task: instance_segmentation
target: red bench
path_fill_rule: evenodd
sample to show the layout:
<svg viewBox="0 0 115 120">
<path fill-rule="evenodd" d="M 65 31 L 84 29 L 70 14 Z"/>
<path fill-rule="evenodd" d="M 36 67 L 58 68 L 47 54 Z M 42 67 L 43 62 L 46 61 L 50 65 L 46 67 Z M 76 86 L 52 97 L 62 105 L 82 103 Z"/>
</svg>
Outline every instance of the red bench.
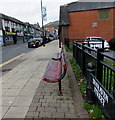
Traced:
<svg viewBox="0 0 115 120">
<path fill-rule="evenodd" d="M 56 54 L 55 57 L 52 58 L 52 59 L 49 63 L 44 74 L 42 79 L 44 79 L 42 80 L 50 83 L 54 83 L 59 82 L 59 93 L 62 94 L 61 87 L 61 81 L 64 77 L 66 73 L 67 69 L 66 62 L 65 64 L 65 59 L 63 50 L 63 48 L 61 52 Z"/>
</svg>

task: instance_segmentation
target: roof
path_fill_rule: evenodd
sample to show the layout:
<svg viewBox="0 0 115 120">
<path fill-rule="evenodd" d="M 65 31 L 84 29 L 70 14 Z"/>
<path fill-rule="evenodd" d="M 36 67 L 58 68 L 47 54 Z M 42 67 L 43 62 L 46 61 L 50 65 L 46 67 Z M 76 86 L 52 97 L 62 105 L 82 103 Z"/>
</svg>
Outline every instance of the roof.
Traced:
<svg viewBox="0 0 115 120">
<path fill-rule="evenodd" d="M 83 11 L 90 10 L 94 10 L 108 8 L 114 8 L 115 6 L 115 1 L 113 2 L 74 2 L 70 3 L 67 5 L 68 11 L 69 12 Z"/>
<path fill-rule="evenodd" d="M 1 14 L 0 12 L 0 17 L 5 19 L 8 20 L 12 21 L 17 23 L 24 24 L 23 22 L 15 18 L 8 16 L 4 14 Z"/>
<path fill-rule="evenodd" d="M 115 2 L 114 0 L 110 0 L 110 1 L 114 1 L 114 2 L 95 2 L 100 0 L 93 0 L 93 2 L 82 2 L 87 0 L 80 0 L 79 2 L 77 1 L 78 2 L 73 2 L 66 5 L 60 6 L 60 19 L 59 24 L 60 26 L 63 25 L 65 26 L 70 24 L 69 16 L 68 13 L 73 12 L 81 11 L 94 10 L 100 9 L 111 8 L 115 8 Z M 90 1 L 92 0 L 88 0 Z"/>
</svg>

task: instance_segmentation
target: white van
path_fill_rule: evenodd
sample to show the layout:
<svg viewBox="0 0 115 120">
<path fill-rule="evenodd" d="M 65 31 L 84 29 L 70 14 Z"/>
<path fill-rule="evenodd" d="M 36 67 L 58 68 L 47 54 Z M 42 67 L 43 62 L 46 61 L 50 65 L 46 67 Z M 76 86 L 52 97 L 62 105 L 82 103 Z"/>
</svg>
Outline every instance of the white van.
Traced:
<svg viewBox="0 0 115 120">
<path fill-rule="evenodd" d="M 102 41 L 104 41 L 104 50 L 107 50 L 105 51 L 109 50 L 110 46 L 109 46 L 108 42 L 101 37 L 87 37 L 84 42 L 86 46 L 87 45 L 89 44 L 90 46 L 91 47 L 95 49 L 100 48 L 102 48 Z"/>
</svg>

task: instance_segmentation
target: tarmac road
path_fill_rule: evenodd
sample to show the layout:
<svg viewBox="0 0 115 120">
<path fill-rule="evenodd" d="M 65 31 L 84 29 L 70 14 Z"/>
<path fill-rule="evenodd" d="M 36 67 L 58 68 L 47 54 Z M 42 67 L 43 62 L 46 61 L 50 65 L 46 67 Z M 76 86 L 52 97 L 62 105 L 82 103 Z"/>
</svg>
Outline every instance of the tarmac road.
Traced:
<svg viewBox="0 0 115 120">
<path fill-rule="evenodd" d="M 17 59 L 23 56 L 23 55 L 35 49 L 36 48 L 28 48 L 27 43 L 20 43 L 18 44 L 11 45 L 7 46 L 4 46 L 0 48 L 1 49 L 1 53 L 0 60 L 1 58 L 0 64 L 1 62 L 0 67 L 1 67 L 0 72 L 2 72 L 2 76 L 11 70 L 18 65 L 24 61 L 24 59 L 19 60 L 21 59 Z"/>
<path fill-rule="evenodd" d="M 3 46 L 2 49 L 2 63 L 3 63 L 15 57 L 24 53 L 26 53 L 33 50 L 35 48 L 30 48 L 30 50 L 27 46 L 27 43 L 18 43 L 20 44 L 16 44 L 7 46 Z"/>
</svg>

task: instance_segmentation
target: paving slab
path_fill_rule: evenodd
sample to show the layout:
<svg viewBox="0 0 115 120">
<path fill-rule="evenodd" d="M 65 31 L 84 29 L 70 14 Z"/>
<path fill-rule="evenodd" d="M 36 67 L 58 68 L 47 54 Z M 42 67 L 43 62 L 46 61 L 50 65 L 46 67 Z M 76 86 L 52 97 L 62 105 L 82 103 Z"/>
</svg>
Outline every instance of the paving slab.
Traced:
<svg viewBox="0 0 115 120">
<path fill-rule="evenodd" d="M 58 83 L 55 84 L 47 83 L 43 81 L 41 81 L 37 90 L 32 101 L 31 105 L 30 106 L 32 107 L 30 107 L 26 116 L 26 118 L 29 118 L 31 112 L 38 113 L 37 116 L 31 114 L 31 117 L 36 118 L 63 118 L 63 119 L 68 117 L 69 118 L 76 118 L 75 109 L 73 103 L 73 99 L 71 93 L 71 89 L 70 91 L 68 76 L 66 76 L 62 81 L 62 90 L 63 94 L 60 96 L 58 93 Z M 37 93 L 41 93 L 39 98 L 39 94 Z M 36 101 L 36 106 L 35 104 Z"/>
</svg>

